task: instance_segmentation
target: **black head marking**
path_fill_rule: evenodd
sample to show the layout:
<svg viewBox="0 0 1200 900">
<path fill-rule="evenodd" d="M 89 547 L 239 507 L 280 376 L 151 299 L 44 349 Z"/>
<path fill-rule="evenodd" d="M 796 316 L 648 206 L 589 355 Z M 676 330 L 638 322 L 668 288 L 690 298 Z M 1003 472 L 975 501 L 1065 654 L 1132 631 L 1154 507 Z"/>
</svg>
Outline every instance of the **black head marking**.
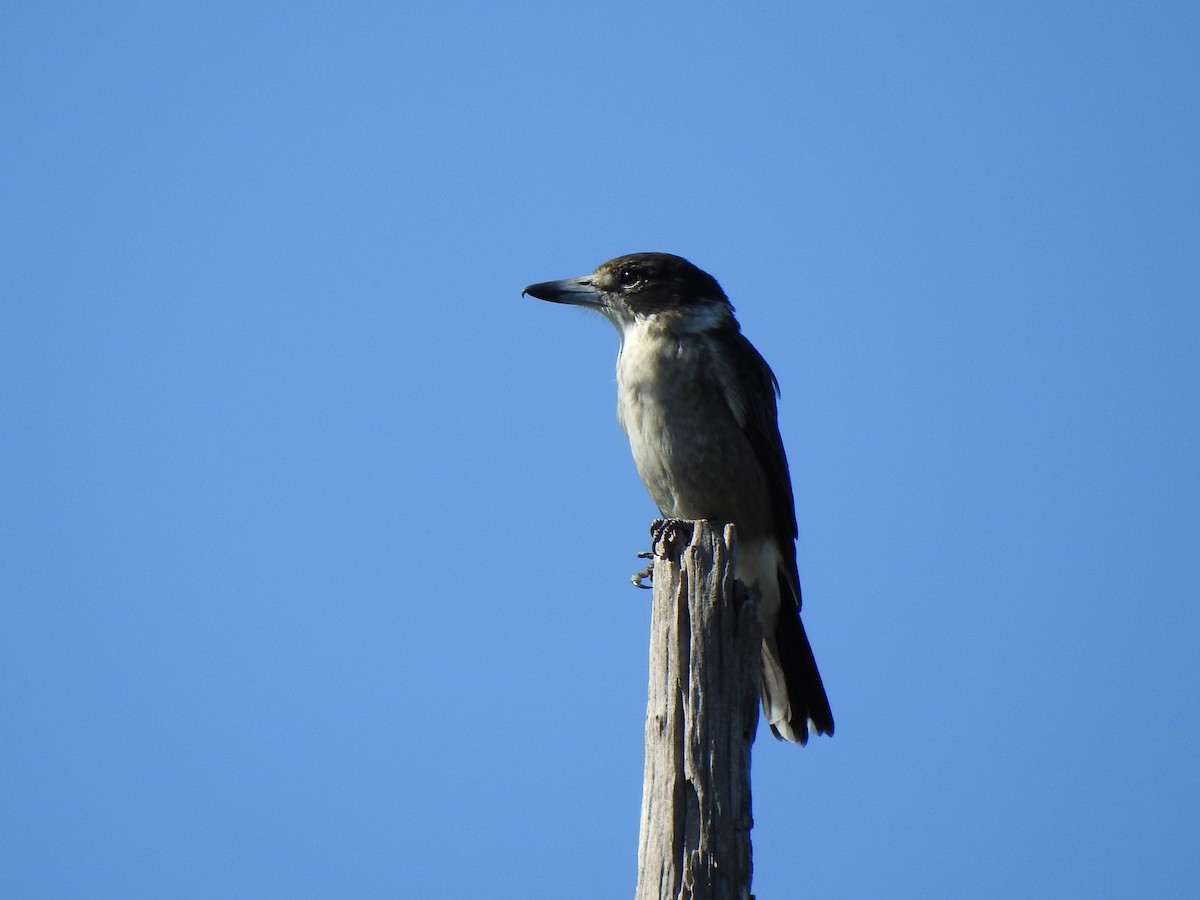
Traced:
<svg viewBox="0 0 1200 900">
<path fill-rule="evenodd" d="M 593 283 L 599 291 L 619 295 L 632 310 L 645 313 L 713 303 L 728 305 L 728 301 L 716 279 L 681 257 L 672 254 L 655 252 L 641 252 L 618 257 L 600 265 L 593 276 Z"/>
</svg>

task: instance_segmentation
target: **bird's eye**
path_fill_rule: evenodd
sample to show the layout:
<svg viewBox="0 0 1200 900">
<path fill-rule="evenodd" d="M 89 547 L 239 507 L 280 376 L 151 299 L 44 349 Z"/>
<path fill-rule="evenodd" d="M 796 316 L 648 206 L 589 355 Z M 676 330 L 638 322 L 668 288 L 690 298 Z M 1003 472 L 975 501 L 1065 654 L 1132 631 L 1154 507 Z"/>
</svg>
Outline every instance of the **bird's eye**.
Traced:
<svg viewBox="0 0 1200 900">
<path fill-rule="evenodd" d="M 619 283 L 626 288 L 631 287 L 639 281 L 639 276 L 636 270 L 629 268 L 620 270 L 618 277 Z"/>
</svg>

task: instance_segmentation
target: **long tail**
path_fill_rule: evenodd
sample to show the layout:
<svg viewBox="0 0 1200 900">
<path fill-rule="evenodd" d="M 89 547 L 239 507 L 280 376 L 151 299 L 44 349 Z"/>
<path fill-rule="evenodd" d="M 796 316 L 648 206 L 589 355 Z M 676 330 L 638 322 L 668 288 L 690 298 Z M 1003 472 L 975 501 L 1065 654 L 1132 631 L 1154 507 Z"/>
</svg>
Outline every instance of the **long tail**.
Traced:
<svg viewBox="0 0 1200 900">
<path fill-rule="evenodd" d="M 776 737 L 803 744 L 807 743 L 810 729 L 817 734 L 833 735 L 834 720 L 812 649 L 799 614 L 799 597 L 793 591 L 784 575 L 780 573 L 780 601 L 773 632 L 764 636 L 762 666 L 761 691 L 763 711 Z"/>
</svg>

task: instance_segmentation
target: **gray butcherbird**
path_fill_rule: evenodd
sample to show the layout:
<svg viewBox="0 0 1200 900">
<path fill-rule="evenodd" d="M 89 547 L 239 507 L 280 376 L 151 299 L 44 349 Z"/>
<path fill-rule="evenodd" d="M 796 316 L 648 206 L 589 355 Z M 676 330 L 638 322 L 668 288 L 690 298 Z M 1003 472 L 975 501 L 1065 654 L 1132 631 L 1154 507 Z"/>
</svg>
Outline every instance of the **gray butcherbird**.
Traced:
<svg viewBox="0 0 1200 900">
<path fill-rule="evenodd" d="M 763 710 L 776 736 L 804 744 L 811 730 L 832 736 L 835 724 L 815 660 L 800 617 L 801 595 L 795 549 L 797 528 L 789 470 L 777 422 L 777 380 L 765 360 L 742 334 L 729 301 L 715 279 L 679 256 L 662 253 L 635 253 L 605 262 L 591 276 L 531 285 L 522 292 L 539 299 L 596 309 L 616 326 L 622 340 L 617 362 L 618 414 L 642 480 L 664 517 L 734 523 L 738 528 L 737 577 L 747 584 L 758 584 L 761 594 L 759 612 L 764 628 L 760 685 Z"/>
</svg>

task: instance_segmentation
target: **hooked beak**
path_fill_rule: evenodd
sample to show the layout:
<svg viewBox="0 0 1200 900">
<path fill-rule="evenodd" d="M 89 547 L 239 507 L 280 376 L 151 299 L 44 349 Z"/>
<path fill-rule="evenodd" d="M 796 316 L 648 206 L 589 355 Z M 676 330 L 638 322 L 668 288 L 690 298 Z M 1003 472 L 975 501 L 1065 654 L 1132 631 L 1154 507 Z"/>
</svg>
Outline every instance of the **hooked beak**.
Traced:
<svg viewBox="0 0 1200 900">
<path fill-rule="evenodd" d="M 522 295 L 529 295 L 535 298 L 557 303 L 595 308 L 604 308 L 603 298 L 593 286 L 591 276 L 547 282 L 530 285 L 523 290 Z"/>
</svg>

